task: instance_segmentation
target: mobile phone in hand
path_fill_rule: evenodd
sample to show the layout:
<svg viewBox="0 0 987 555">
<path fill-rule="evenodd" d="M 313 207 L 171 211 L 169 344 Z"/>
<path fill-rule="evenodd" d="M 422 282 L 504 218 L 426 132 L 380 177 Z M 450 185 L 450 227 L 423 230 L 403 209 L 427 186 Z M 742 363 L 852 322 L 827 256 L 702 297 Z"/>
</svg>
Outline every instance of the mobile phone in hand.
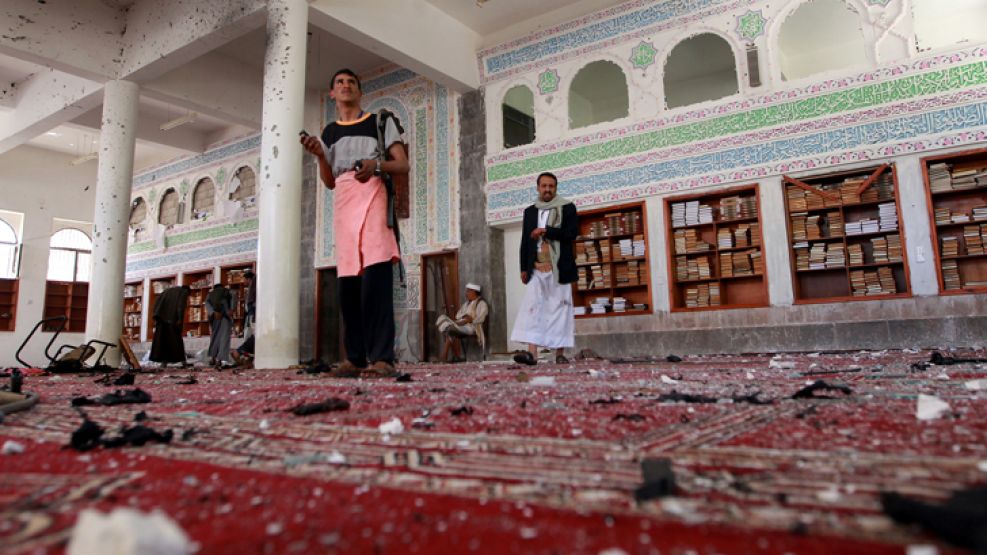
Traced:
<svg viewBox="0 0 987 555">
<path fill-rule="evenodd" d="M 305 130 L 301 130 L 299 133 L 299 136 L 303 138 L 306 138 L 310 136 Z"/>
</svg>

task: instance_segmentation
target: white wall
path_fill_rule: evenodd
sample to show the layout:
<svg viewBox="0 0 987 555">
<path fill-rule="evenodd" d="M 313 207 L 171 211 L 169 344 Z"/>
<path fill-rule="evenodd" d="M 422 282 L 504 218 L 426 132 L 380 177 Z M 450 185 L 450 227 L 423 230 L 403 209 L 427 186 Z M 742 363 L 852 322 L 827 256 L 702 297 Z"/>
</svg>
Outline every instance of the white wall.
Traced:
<svg viewBox="0 0 987 555">
<path fill-rule="evenodd" d="M 42 318 L 48 257 L 48 242 L 56 219 L 92 222 L 94 210 L 94 196 L 97 166 L 95 161 L 77 166 L 70 165 L 73 156 L 27 146 L 21 146 L 0 156 L 0 209 L 24 213 L 23 250 L 21 264 L 16 326 L 14 332 L 0 332 L 0 366 L 20 366 L 14 356 L 18 347 L 34 325 Z M 52 334 L 38 332 L 21 356 L 31 365 L 47 366 L 43 351 Z M 64 343 L 82 343 L 84 333 L 62 334 L 55 348 Z"/>
</svg>

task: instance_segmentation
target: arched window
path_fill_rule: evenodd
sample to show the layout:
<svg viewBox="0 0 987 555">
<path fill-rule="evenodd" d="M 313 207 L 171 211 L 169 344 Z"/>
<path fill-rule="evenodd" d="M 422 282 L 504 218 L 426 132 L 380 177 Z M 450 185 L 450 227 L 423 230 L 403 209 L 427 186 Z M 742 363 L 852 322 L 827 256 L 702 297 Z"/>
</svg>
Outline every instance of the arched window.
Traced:
<svg viewBox="0 0 987 555">
<path fill-rule="evenodd" d="M 254 204 L 256 196 L 256 179 L 255 174 L 251 168 L 247 166 L 242 166 L 236 171 L 230 186 L 231 194 L 230 192 L 229 199 L 239 201 L 246 206 Z"/>
<path fill-rule="evenodd" d="M 517 85 L 508 90 L 504 98 L 502 105 L 503 131 L 503 148 L 510 148 L 527 144 L 534 142 L 536 131 L 534 113 L 534 94 L 527 86 Z"/>
<path fill-rule="evenodd" d="M 934 0 L 912 0 L 912 7 L 916 44 L 919 51 L 924 51 L 948 47 L 960 44 L 975 45 L 987 42 L 987 3 L 982 0 L 952 0 L 947 3 Z"/>
<path fill-rule="evenodd" d="M 141 196 L 133 201 L 132 206 L 129 223 L 131 229 L 134 230 L 134 242 L 146 240 L 146 226 L 145 222 L 147 217 L 147 204 Z"/>
<path fill-rule="evenodd" d="M 170 188 L 164 194 L 159 206 L 159 213 L 158 222 L 163 225 L 168 226 L 177 224 L 179 220 L 179 197 L 176 189 Z"/>
<path fill-rule="evenodd" d="M 712 33 L 704 33 L 686 39 L 678 43 L 670 52 L 664 68 L 664 91 L 667 108 L 674 108 L 725 97 L 739 92 L 738 80 L 734 54 L 729 44 L 724 38 Z"/>
<path fill-rule="evenodd" d="M 629 112 L 628 91 L 626 77 L 622 69 L 615 63 L 608 61 L 595 61 L 582 68 L 574 78 L 569 93 L 569 121 L 571 130 L 603 122 L 611 121 L 627 116 Z"/>
<path fill-rule="evenodd" d="M 19 241 L 16 232 L 11 224 L 0 218 L 0 279 L 13 279 L 17 277 L 18 269 L 18 263 Z"/>
<path fill-rule="evenodd" d="M 196 184 L 193 195 L 192 206 L 192 220 L 203 219 L 213 212 L 215 201 L 215 189 L 213 181 L 209 178 L 205 177 Z"/>
<path fill-rule="evenodd" d="M 52 235 L 50 242 L 49 259 L 47 279 L 51 281 L 82 282 L 89 282 L 92 244 L 90 237 L 82 231 L 77 229 L 67 228 L 58 231 Z"/>
<path fill-rule="evenodd" d="M 867 64 L 866 46 L 863 35 L 861 17 L 843 0 L 811 0 L 803 3 L 783 21 L 779 35 L 779 59 L 783 80 L 794 80 L 822 72 Z"/>
</svg>

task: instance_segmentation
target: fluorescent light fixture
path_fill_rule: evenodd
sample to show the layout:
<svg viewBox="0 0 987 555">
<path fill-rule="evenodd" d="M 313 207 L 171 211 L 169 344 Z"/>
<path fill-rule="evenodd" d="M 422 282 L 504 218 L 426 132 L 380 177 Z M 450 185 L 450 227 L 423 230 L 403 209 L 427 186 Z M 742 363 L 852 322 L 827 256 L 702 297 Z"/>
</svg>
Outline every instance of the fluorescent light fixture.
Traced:
<svg viewBox="0 0 987 555">
<path fill-rule="evenodd" d="M 60 133 L 52 131 L 50 131 L 45 133 L 47 134 L 45 135 L 57 137 L 62 135 Z"/>
<path fill-rule="evenodd" d="M 94 152 L 81 156 L 71 161 L 70 164 L 74 166 L 79 165 L 98 158 L 98 153 Z"/>
<path fill-rule="evenodd" d="M 160 125 L 160 130 L 165 131 L 170 130 L 182 125 L 196 121 L 197 116 L 197 112 L 190 112 L 182 116 L 164 123 Z"/>
</svg>

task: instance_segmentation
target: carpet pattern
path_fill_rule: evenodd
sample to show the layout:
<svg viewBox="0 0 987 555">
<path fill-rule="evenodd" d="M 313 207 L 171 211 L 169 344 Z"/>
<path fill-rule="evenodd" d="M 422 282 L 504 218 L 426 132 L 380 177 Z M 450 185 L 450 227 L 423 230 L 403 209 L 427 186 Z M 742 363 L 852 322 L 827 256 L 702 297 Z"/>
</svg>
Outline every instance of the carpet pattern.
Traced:
<svg viewBox="0 0 987 555">
<path fill-rule="evenodd" d="M 913 528 L 896 525 L 882 514 L 877 493 L 888 490 L 935 501 L 987 477 L 987 392 L 965 388 L 965 381 L 987 378 L 987 364 L 927 365 L 930 352 L 885 351 L 860 353 L 689 357 L 680 363 L 585 361 L 522 368 L 512 364 L 402 365 L 413 381 L 332 379 L 289 371 L 196 371 L 196 384 L 179 384 L 190 372 L 141 373 L 134 384 L 153 396 L 151 404 L 71 408 L 72 397 L 101 395 L 116 389 L 94 383 L 94 376 L 28 376 L 24 389 L 41 394 L 41 402 L 29 411 L 9 415 L 0 428 L 0 443 L 12 439 L 26 446 L 23 454 L 0 456 L 0 552 L 11 554 L 61 553 L 80 509 L 125 506 L 166 511 L 200 546 L 200 553 L 599 553 L 875 553 L 903 553 L 907 544 L 938 544 L 941 553 L 962 553 Z M 142 409 L 151 419 L 144 425 L 176 431 L 172 444 L 77 452 L 63 447 L 81 422 L 80 410 L 111 433 L 130 424 Z M 647 456 L 671 458 L 678 491 L 671 497 L 635 503 L 633 492 L 641 483 L 640 461 Z M 348 400 L 349 410 L 299 417 L 288 412 L 292 407 L 331 397 Z M 934 395 L 950 404 L 950 410 L 937 420 L 919 421 L 915 415 L 917 394 Z M 821 392 L 834 399 L 791 399 L 792 394 L 816 379 L 849 386 L 853 393 Z M 697 403 L 664 401 L 673 393 L 712 397 L 719 402 Z M 386 435 L 377 427 L 397 417 L 405 431 Z"/>
</svg>

